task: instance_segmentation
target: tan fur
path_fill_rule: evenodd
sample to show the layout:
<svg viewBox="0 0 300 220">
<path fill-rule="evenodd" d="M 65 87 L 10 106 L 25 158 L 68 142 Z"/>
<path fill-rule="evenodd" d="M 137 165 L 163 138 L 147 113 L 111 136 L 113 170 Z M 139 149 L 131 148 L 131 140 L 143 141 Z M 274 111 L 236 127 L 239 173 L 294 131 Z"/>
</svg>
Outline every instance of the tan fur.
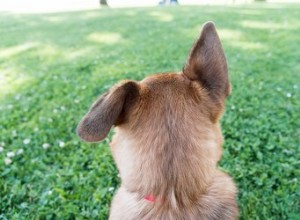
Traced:
<svg viewBox="0 0 300 220">
<path fill-rule="evenodd" d="M 87 141 L 100 141 L 106 136 L 112 125 L 116 126 L 116 132 L 110 145 L 115 160 L 120 173 L 121 185 L 113 200 L 110 212 L 110 219 L 114 220 L 149 219 L 174 219 L 178 220 L 191 219 L 236 219 L 238 215 L 238 208 L 235 200 L 236 188 L 230 177 L 217 169 L 217 164 L 221 157 L 223 140 L 219 123 L 230 88 L 227 73 L 226 59 L 218 37 L 212 23 L 207 23 L 204 27 L 200 37 L 193 47 L 183 72 L 175 73 L 156 74 L 139 82 L 127 81 L 122 82 L 100 98 L 93 106 L 78 126 L 78 133 L 81 138 Z M 150 202 L 143 198 L 150 194 L 155 197 L 156 202 Z"/>
</svg>

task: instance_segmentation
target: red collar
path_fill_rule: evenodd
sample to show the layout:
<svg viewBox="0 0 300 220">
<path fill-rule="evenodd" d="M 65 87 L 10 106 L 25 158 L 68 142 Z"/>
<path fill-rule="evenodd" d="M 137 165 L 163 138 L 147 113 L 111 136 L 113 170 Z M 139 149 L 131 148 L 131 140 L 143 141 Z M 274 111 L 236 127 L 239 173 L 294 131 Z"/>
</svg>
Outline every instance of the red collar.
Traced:
<svg viewBox="0 0 300 220">
<path fill-rule="evenodd" d="M 155 198 L 153 195 L 150 194 L 146 196 L 145 195 L 144 199 L 150 202 L 155 202 L 156 199 Z"/>
</svg>

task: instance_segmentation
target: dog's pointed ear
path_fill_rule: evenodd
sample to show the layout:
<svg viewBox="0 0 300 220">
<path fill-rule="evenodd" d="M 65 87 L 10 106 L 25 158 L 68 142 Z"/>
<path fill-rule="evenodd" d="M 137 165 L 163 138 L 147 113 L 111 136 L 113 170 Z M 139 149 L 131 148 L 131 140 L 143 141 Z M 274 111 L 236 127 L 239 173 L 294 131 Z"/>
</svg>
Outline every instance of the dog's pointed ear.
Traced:
<svg viewBox="0 0 300 220">
<path fill-rule="evenodd" d="M 191 80 L 196 80 L 207 90 L 211 97 L 218 100 L 222 100 L 226 98 L 230 93 L 230 85 L 228 77 L 227 63 L 225 55 L 219 38 L 214 24 L 213 22 L 206 22 L 203 27 L 201 35 L 192 48 L 183 71 L 184 74 Z"/>
<path fill-rule="evenodd" d="M 132 81 L 124 81 L 114 87 L 109 91 L 101 96 L 92 106 L 88 112 L 83 118 L 80 122 L 77 128 L 77 133 L 80 138 L 85 141 L 90 142 L 97 142 L 102 140 L 106 137 L 110 130 L 113 125 L 117 125 L 122 123 L 125 121 L 129 111 L 132 106 L 137 102 L 139 95 L 139 86 L 136 82 Z"/>
</svg>

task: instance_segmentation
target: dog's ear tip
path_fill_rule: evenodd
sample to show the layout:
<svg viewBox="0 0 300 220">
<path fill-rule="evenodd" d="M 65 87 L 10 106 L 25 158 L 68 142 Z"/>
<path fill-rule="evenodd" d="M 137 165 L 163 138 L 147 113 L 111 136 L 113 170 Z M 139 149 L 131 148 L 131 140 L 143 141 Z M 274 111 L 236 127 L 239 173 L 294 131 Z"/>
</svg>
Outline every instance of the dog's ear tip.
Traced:
<svg viewBox="0 0 300 220">
<path fill-rule="evenodd" d="M 76 130 L 76 134 L 80 139 L 80 140 L 88 142 L 87 138 L 86 137 L 85 133 L 82 128 L 81 123 L 77 126 Z"/>
<path fill-rule="evenodd" d="M 76 129 L 76 133 L 77 135 L 80 139 L 81 140 L 86 142 L 90 142 L 89 134 L 88 136 L 87 133 L 86 133 L 84 128 L 83 130 L 82 122 L 80 122 Z"/>
<path fill-rule="evenodd" d="M 215 28 L 215 23 L 212 21 L 208 21 L 203 24 L 203 28 Z"/>
<path fill-rule="evenodd" d="M 93 135 L 86 131 L 86 129 L 80 122 L 76 129 L 76 133 L 77 135 L 80 139 L 81 140 L 85 142 L 92 143 L 94 143 L 102 141 L 106 137 L 107 133 L 106 133 L 102 135 L 101 134 L 97 135 Z"/>
<path fill-rule="evenodd" d="M 204 24 L 202 28 L 202 34 L 210 33 L 214 33 L 218 32 L 216 30 L 215 23 L 212 21 L 208 21 L 205 23 Z"/>
</svg>

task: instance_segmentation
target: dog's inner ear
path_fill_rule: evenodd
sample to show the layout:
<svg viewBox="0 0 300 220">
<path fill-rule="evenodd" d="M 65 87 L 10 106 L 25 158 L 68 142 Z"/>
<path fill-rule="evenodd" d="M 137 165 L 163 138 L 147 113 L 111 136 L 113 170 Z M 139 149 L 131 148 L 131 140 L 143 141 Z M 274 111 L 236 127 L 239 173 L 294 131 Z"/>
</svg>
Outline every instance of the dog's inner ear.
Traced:
<svg viewBox="0 0 300 220">
<path fill-rule="evenodd" d="M 188 78 L 192 80 L 196 80 L 208 91 L 212 98 L 220 100 L 224 99 L 229 95 L 230 91 L 230 86 L 228 78 L 228 74 L 226 58 L 219 38 L 214 25 L 212 22 L 208 22 L 203 26 L 201 35 L 192 48 L 183 71 L 183 72 Z"/>
<path fill-rule="evenodd" d="M 113 125 L 117 125 L 123 123 L 126 119 L 131 107 L 136 103 L 139 96 L 139 87 L 137 83 L 133 81 L 125 81 L 114 87 L 109 91 L 101 96 L 92 106 L 88 112 L 83 118 L 80 122 L 77 128 L 77 133 L 80 138 L 85 141 L 90 142 L 95 142 L 103 140 L 107 135 Z"/>
</svg>

